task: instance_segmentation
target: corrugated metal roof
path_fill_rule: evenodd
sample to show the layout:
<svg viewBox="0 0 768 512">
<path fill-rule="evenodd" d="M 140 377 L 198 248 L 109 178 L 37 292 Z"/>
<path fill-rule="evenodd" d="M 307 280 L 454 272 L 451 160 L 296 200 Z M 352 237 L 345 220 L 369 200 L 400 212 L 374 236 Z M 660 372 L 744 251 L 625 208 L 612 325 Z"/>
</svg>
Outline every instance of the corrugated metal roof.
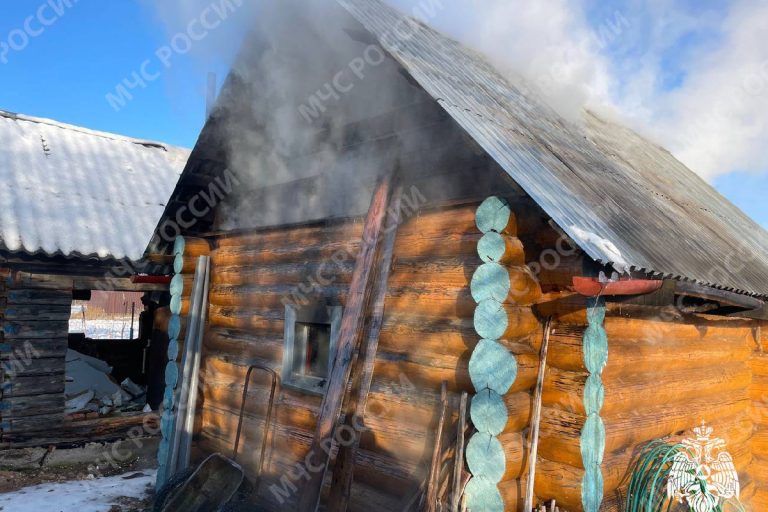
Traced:
<svg viewBox="0 0 768 512">
<path fill-rule="evenodd" d="M 0 248 L 10 251 L 51 256 L 140 259 L 188 157 L 190 151 L 166 145 L 98 132 L 49 120 L 29 117 L 0 111 L 0 236 Z"/>
<path fill-rule="evenodd" d="M 380 44 L 400 62 L 416 81 L 488 152 L 585 252 L 595 260 L 621 268 L 652 273 L 754 295 L 768 295 L 768 233 L 670 154 L 630 130 L 588 113 L 584 128 L 565 121 L 551 109 L 500 74 L 483 57 L 420 22 L 407 17 L 379 0 L 337 0 L 379 40 Z M 395 30 L 397 26 L 409 38 L 397 37 Z"/>
</svg>

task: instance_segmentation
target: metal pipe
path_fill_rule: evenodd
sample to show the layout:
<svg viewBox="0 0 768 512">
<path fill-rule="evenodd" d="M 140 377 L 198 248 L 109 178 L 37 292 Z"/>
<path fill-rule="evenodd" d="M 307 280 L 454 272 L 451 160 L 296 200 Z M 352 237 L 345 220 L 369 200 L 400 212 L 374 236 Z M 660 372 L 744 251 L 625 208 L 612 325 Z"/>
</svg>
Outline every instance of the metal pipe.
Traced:
<svg viewBox="0 0 768 512">
<path fill-rule="evenodd" d="M 252 364 L 248 369 L 246 374 L 236 435 L 233 453 L 232 460 L 236 462 L 240 441 L 244 414 L 247 396 L 250 384 L 251 376 L 254 370 L 258 369 L 269 373 L 271 377 L 271 388 L 261 447 L 257 476 L 254 483 L 254 489 L 258 489 L 258 484 L 262 474 L 265 455 L 266 451 L 269 428 L 271 423 L 275 394 L 279 382 L 279 378 L 275 370 L 264 365 L 258 364 Z"/>
<path fill-rule="evenodd" d="M 191 460 L 191 447 L 194 430 L 195 413 L 199 388 L 199 372 L 201 361 L 202 349 L 208 305 L 208 298 L 210 278 L 210 260 L 209 256 L 204 256 L 206 267 L 203 282 L 203 290 L 200 298 L 199 309 L 198 328 L 194 339 L 192 368 L 188 380 L 189 384 L 187 406 L 184 412 L 184 421 L 179 451 L 179 472 L 189 467 Z"/>
<path fill-rule="evenodd" d="M 190 311 L 188 321 L 188 327 L 184 344 L 184 352 L 182 358 L 182 370 L 180 374 L 180 381 L 177 385 L 174 402 L 176 409 L 173 419 L 173 425 L 169 442 L 168 464 L 166 471 L 167 477 L 170 478 L 178 472 L 179 444 L 181 438 L 182 423 L 178 414 L 186 408 L 185 397 L 188 391 L 187 378 L 191 361 L 189 356 L 191 347 L 196 334 L 201 299 L 200 295 L 203 287 L 203 280 L 206 267 L 205 256 L 200 256 L 198 259 L 190 302 Z"/>
</svg>

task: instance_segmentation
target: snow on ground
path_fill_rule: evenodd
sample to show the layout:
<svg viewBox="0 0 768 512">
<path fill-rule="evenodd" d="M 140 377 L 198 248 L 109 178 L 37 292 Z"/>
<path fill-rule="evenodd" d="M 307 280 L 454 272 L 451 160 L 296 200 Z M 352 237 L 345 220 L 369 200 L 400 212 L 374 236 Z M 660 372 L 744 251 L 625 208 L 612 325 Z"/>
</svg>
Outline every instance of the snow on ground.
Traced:
<svg viewBox="0 0 768 512">
<path fill-rule="evenodd" d="M 86 337 L 90 339 L 111 339 L 115 340 L 124 339 L 128 339 L 130 335 L 131 319 L 129 318 L 117 319 L 84 320 L 80 318 L 71 318 L 69 322 L 69 333 L 85 333 Z M 134 338 L 138 336 L 138 321 L 134 318 L 133 327 L 134 329 L 133 334 Z"/>
<path fill-rule="evenodd" d="M 155 470 L 146 470 L 138 473 L 134 471 L 124 475 L 86 480 L 44 484 L 25 488 L 12 493 L 0 494 L 0 512 L 109 512 L 113 506 L 119 503 L 120 498 L 129 498 L 144 499 L 149 488 L 155 481 Z M 141 476 L 131 478 L 137 474 Z"/>
</svg>

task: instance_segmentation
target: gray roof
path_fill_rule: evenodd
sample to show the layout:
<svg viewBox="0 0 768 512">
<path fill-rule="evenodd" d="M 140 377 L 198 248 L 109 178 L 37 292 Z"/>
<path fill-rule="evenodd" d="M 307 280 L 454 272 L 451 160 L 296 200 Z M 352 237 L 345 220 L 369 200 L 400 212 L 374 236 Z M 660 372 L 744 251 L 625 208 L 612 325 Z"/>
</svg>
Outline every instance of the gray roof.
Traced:
<svg viewBox="0 0 768 512">
<path fill-rule="evenodd" d="M 139 260 L 189 155 L 189 151 L 158 143 L 133 139 L 52 121 L 0 111 L 0 206 L 0 249 L 10 253 L 49 257 L 58 256 L 103 260 L 127 258 L 133 260 Z"/>
<path fill-rule="evenodd" d="M 412 20 L 379 0 L 336 0 L 352 14 L 440 105 L 472 136 L 592 259 L 620 268 L 693 281 L 706 285 L 753 295 L 768 296 L 768 233 L 669 153 L 626 128 L 587 113 L 585 126 L 577 126 L 564 120 L 530 93 L 501 75 L 484 58 L 420 22 Z M 393 28 L 407 20 L 411 29 L 400 30 L 411 35 L 406 39 L 398 38 Z"/>
</svg>

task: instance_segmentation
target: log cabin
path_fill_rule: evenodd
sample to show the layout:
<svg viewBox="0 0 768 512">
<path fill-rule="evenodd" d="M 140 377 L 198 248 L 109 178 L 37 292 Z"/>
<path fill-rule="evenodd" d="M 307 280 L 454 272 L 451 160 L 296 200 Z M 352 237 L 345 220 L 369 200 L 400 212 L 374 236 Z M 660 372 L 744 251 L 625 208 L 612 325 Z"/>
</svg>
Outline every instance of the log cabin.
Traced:
<svg viewBox="0 0 768 512">
<path fill-rule="evenodd" d="M 448 510 L 521 511 L 555 500 L 562 511 L 622 511 L 634 459 L 648 442 L 686 439 L 704 421 L 725 442 L 739 477 L 741 503 L 751 511 L 768 507 L 767 360 L 765 353 L 768 286 L 768 233 L 664 149 L 604 115 L 588 111 L 578 120 L 565 119 L 540 100 L 532 89 L 499 73 L 484 57 L 378 0 L 307 2 L 282 1 L 261 13 L 253 35 L 246 41 L 157 228 L 147 252 L 174 257 L 176 298 L 171 336 L 179 345 L 184 339 L 195 268 L 200 255 L 211 259 L 194 434 L 199 457 L 219 452 L 241 463 L 254 487 L 248 498 L 261 510 L 338 511 Z M 183 346 L 167 362 L 175 378 Z M 270 371 L 281 376 L 274 393 Z M 171 398 L 166 399 L 166 415 L 173 416 Z"/>
<path fill-rule="evenodd" d="M 158 143 L 137 140 L 48 120 L 0 111 L 0 168 L 2 207 L 0 214 L 0 426 L 0 449 L 67 445 L 123 437 L 127 428 L 142 424 L 143 417 L 73 419 L 65 415 L 65 363 L 73 299 L 87 299 L 92 291 L 152 291 L 159 286 L 133 283 L 130 277 L 145 268 L 140 247 L 151 237 L 158 217 L 182 170 L 189 151 Z"/>
</svg>

